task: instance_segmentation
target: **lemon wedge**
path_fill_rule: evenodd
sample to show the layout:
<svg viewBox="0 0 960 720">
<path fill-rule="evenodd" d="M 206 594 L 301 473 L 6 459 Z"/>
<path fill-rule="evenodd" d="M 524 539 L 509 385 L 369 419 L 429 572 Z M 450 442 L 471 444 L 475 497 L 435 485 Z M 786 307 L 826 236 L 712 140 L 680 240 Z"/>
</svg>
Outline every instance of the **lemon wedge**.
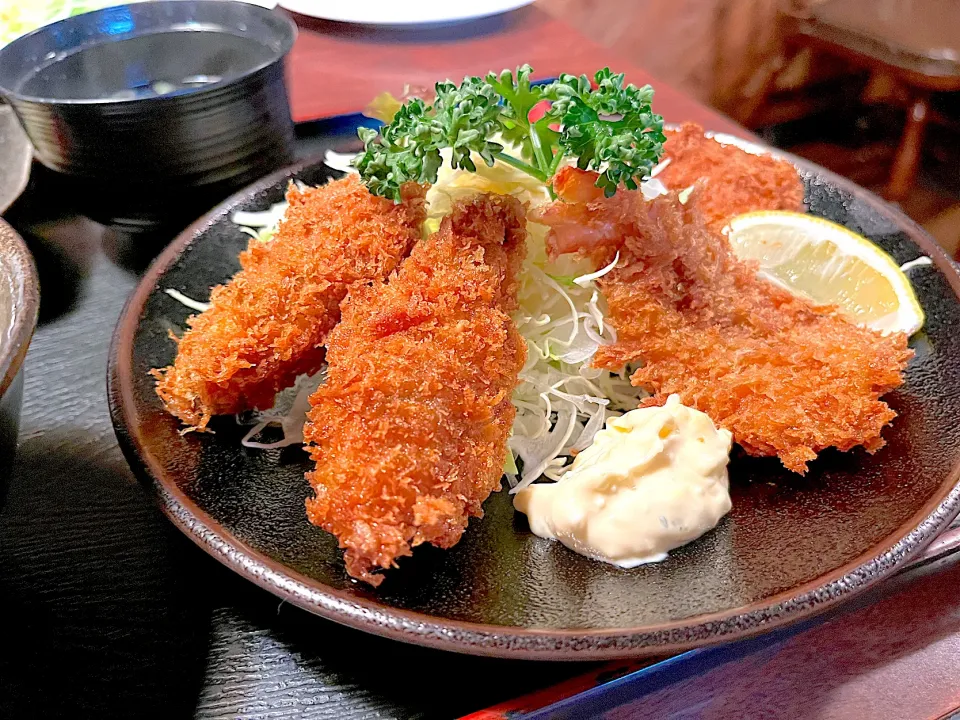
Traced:
<svg viewBox="0 0 960 720">
<path fill-rule="evenodd" d="M 854 322 L 882 332 L 904 332 L 910 336 L 923 326 L 924 315 L 909 280 L 892 257 L 866 238 L 830 221 L 812 215 L 783 211 L 760 211 L 739 215 L 730 221 L 728 238 L 738 258 L 755 260 L 760 264 L 760 274 L 816 304 L 835 305 Z"/>
</svg>

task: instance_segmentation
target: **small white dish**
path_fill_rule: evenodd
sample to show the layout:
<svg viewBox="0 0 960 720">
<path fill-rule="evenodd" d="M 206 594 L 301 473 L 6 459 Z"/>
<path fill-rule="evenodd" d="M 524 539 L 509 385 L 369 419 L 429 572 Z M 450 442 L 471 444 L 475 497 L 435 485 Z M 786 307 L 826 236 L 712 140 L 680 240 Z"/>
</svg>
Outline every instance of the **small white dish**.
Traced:
<svg viewBox="0 0 960 720">
<path fill-rule="evenodd" d="M 535 0 L 460 0 L 454 3 L 447 0 L 410 0 L 400 3 L 393 0 L 359 0 L 349 3 L 335 3 L 330 0 L 280 0 L 279 5 L 288 10 L 304 15 L 321 19 L 357 24 L 387 26 L 419 25 L 463 21 L 499 14 L 531 4 Z"/>
</svg>

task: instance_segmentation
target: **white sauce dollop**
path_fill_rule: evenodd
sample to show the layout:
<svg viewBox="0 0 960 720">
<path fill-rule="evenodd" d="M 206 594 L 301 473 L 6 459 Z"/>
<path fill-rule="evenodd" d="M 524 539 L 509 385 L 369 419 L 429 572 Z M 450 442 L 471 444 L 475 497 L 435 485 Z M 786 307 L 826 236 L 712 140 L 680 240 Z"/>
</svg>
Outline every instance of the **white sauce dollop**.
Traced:
<svg viewBox="0 0 960 720">
<path fill-rule="evenodd" d="M 731 508 L 727 468 L 732 441 L 731 432 L 717 428 L 706 414 L 681 404 L 678 395 L 669 396 L 664 406 L 638 409 L 608 421 L 605 429 L 597 432 L 592 445 L 578 455 L 569 471 L 556 483 L 535 484 L 515 494 L 515 508 L 527 515 L 532 531 L 540 537 L 557 540 L 578 553 L 625 568 L 665 559 L 668 551 L 692 541 L 712 529 Z"/>
</svg>

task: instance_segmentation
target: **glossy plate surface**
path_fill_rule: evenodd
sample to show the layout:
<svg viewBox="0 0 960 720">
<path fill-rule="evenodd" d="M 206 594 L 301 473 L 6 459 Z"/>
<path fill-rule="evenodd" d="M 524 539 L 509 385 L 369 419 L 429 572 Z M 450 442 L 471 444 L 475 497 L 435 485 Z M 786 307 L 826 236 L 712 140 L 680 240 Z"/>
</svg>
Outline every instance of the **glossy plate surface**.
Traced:
<svg viewBox="0 0 960 720">
<path fill-rule="evenodd" d="M 250 451 L 238 444 L 244 432 L 230 417 L 215 422 L 216 435 L 183 434 L 155 396 L 148 369 L 169 364 L 175 353 L 167 331 L 183 327 L 190 311 L 162 292 L 169 287 L 205 301 L 211 286 L 229 278 L 238 269 L 237 256 L 249 238 L 229 221 L 233 210 L 262 210 L 279 201 L 290 178 L 321 184 L 329 174 L 320 162 L 308 163 L 271 177 L 237 195 L 186 230 L 156 261 L 127 306 L 114 337 L 109 378 L 112 416 L 127 457 L 173 521 L 209 553 L 269 591 L 315 613 L 352 626 L 405 641 L 469 653 L 544 659 L 579 659 L 660 654 L 750 634 L 808 615 L 854 594 L 898 569 L 945 528 L 960 509 L 960 389 L 960 276 L 921 228 L 870 194 L 821 169 L 796 161 L 806 186 L 809 210 L 872 238 L 902 263 L 927 254 L 936 264 L 910 271 L 928 323 L 910 344 L 917 350 L 902 388 L 886 397 L 900 415 L 885 433 L 889 444 L 876 454 L 825 452 L 804 479 L 784 471 L 777 461 L 735 456 L 730 468 L 734 509 L 717 529 L 658 564 L 625 571 L 584 559 L 558 544 L 534 537 L 503 491 L 485 503 L 486 517 L 472 522 L 461 543 L 448 552 L 422 546 L 375 591 L 346 577 L 335 539 L 305 521 L 307 455 L 302 450 Z"/>
<path fill-rule="evenodd" d="M 398 3 L 391 0 L 370 0 L 352 3 L 332 3 L 325 0 L 280 0 L 280 6 L 300 14 L 321 19 L 367 25 L 379 25 L 397 26 L 455 22 L 485 17 L 509 11 L 531 4 L 534 0 L 460 0 L 456 3 L 445 0 L 420 0 L 416 2 Z"/>
</svg>

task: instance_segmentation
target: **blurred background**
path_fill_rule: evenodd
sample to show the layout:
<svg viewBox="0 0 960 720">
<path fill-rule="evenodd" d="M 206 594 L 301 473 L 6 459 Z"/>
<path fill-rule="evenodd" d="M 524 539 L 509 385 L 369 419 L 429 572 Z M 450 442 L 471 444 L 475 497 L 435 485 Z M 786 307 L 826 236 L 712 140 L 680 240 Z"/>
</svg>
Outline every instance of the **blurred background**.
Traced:
<svg viewBox="0 0 960 720">
<path fill-rule="evenodd" d="M 924 225 L 952 255 L 957 252 L 960 235 L 960 1 L 954 0 L 588 0 L 541 0 L 536 4 L 635 65 L 735 119 L 768 142 L 829 168 L 897 203 L 911 218 Z"/>
</svg>

